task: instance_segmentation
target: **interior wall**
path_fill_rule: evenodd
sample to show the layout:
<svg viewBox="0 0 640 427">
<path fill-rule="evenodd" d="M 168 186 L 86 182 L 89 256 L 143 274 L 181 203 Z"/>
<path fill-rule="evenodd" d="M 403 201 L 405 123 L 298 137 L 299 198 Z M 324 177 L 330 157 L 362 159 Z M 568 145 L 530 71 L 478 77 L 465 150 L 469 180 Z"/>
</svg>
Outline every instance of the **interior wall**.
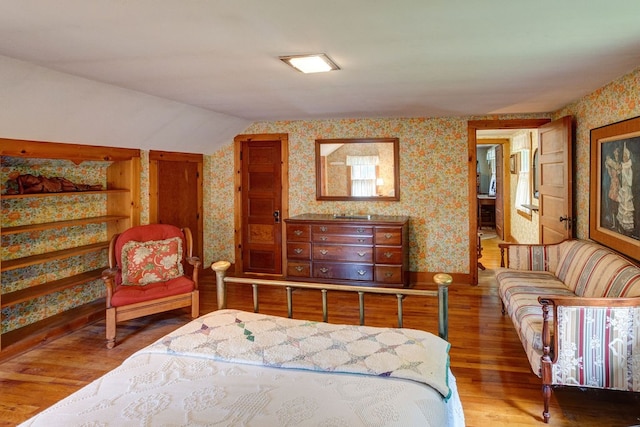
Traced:
<svg viewBox="0 0 640 427">
<path fill-rule="evenodd" d="M 574 209 L 576 213 L 577 222 L 574 235 L 580 238 L 588 239 L 589 233 L 589 198 L 590 190 L 589 186 L 590 166 L 590 130 L 599 127 L 624 120 L 640 116 L 640 67 L 633 72 L 611 82 L 600 89 L 566 106 L 554 113 L 554 119 L 569 115 L 573 116 L 575 125 L 574 134 L 576 142 L 574 146 Z"/>
<path fill-rule="evenodd" d="M 468 211 L 467 154 L 467 120 L 489 119 L 542 118 L 546 114 L 448 118 L 377 119 L 322 120 L 318 121 L 262 122 L 252 124 L 242 133 L 289 133 L 290 149 L 290 214 L 294 215 L 306 212 L 328 213 L 347 211 L 411 216 L 411 256 L 410 267 L 411 271 L 469 273 Z M 347 138 L 352 137 L 400 137 L 401 202 L 317 202 L 315 197 L 314 142 L 316 138 Z M 576 124 L 575 171 L 576 196 L 574 202 L 577 220 L 576 237 L 588 239 L 589 201 L 589 129 L 640 115 L 640 103 L 637 96 L 640 91 L 640 68 L 552 114 L 554 119 L 569 114 L 574 116 Z M 205 251 L 205 264 L 221 259 L 233 260 L 233 147 L 230 143 L 207 159 L 205 174 L 212 176 L 208 191 L 205 241 L 210 242 Z"/>
</svg>

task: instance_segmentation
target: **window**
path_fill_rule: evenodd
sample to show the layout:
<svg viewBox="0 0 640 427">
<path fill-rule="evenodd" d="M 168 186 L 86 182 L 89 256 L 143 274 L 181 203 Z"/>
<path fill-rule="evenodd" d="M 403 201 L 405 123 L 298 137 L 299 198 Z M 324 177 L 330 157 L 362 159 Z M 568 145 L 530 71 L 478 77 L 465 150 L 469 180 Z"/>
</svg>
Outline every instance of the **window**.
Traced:
<svg viewBox="0 0 640 427">
<path fill-rule="evenodd" d="M 351 192 L 351 196 L 360 197 L 367 197 L 376 196 L 377 165 L 379 164 L 379 156 L 347 156 L 346 163 L 350 168 Z"/>
</svg>

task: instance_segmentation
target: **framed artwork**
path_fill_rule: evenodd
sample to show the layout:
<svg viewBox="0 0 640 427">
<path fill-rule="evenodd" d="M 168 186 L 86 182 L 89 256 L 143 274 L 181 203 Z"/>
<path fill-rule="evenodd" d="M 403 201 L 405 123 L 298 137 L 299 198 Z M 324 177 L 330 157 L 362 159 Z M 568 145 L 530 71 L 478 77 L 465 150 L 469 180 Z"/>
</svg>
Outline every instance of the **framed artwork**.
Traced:
<svg viewBox="0 0 640 427">
<path fill-rule="evenodd" d="M 640 260 L 640 117 L 638 117 L 591 130 L 590 193 L 589 238 L 611 248 L 635 260 Z"/>
<path fill-rule="evenodd" d="M 520 157 L 519 159 L 520 155 L 519 153 L 514 153 L 516 154 L 511 154 L 510 159 L 510 164 L 509 162 L 510 168 L 510 173 L 513 174 L 517 174 L 519 171 Z"/>
</svg>

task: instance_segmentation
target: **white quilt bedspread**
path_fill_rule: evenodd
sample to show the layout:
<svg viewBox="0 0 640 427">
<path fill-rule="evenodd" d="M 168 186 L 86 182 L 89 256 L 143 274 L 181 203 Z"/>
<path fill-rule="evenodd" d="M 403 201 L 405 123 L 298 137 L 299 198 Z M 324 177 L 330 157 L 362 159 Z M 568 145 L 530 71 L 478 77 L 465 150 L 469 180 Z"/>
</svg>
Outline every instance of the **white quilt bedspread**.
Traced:
<svg viewBox="0 0 640 427">
<path fill-rule="evenodd" d="M 445 390 L 439 392 L 419 381 L 400 379 L 408 371 L 411 378 L 428 371 L 415 356 L 405 356 L 407 340 L 425 343 L 421 337 L 413 337 L 421 331 L 403 330 L 410 335 L 404 338 L 394 335 L 391 329 L 352 327 L 344 329 L 338 325 L 297 321 L 250 313 L 225 310 L 197 319 L 130 357 L 119 367 L 24 423 L 25 426 L 349 426 L 464 426 L 464 418 L 454 379 L 445 363 Z M 311 348 L 310 362 L 306 362 L 296 348 Z M 371 358 L 380 342 L 391 344 L 377 357 Z M 235 360 L 233 348 L 250 356 L 243 361 Z M 350 344 L 357 341 L 354 330 L 359 332 L 363 345 Z M 272 366 L 260 366 L 259 358 L 271 361 Z M 336 365 L 353 366 L 347 369 L 336 369 Z M 369 375 L 363 375 L 362 369 L 370 370 Z M 214 347 L 222 353 L 210 353 Z M 452 396 L 447 402 L 442 395 Z M 314 327 L 318 332 L 308 335 Z M 325 365 L 331 373 L 323 372 Z M 295 369 L 281 369 L 286 365 Z"/>
</svg>

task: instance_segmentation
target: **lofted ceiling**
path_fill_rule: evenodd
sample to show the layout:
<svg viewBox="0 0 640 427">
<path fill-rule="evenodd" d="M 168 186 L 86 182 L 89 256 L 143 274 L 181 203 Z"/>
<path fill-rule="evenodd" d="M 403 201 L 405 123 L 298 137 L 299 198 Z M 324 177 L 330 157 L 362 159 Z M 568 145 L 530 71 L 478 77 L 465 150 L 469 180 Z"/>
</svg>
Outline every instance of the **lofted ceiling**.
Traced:
<svg viewBox="0 0 640 427">
<path fill-rule="evenodd" d="M 579 0 L 498 0 L 476 1 L 444 0 L 351 0 L 347 1 L 267 0 L 0 0 L 0 55 L 68 74 L 175 101 L 248 121 L 359 117 L 433 117 L 554 111 L 640 66 L 640 0 L 589 1 Z M 341 67 L 340 71 L 307 75 L 291 70 L 277 56 L 304 53 L 326 53 Z"/>
</svg>

